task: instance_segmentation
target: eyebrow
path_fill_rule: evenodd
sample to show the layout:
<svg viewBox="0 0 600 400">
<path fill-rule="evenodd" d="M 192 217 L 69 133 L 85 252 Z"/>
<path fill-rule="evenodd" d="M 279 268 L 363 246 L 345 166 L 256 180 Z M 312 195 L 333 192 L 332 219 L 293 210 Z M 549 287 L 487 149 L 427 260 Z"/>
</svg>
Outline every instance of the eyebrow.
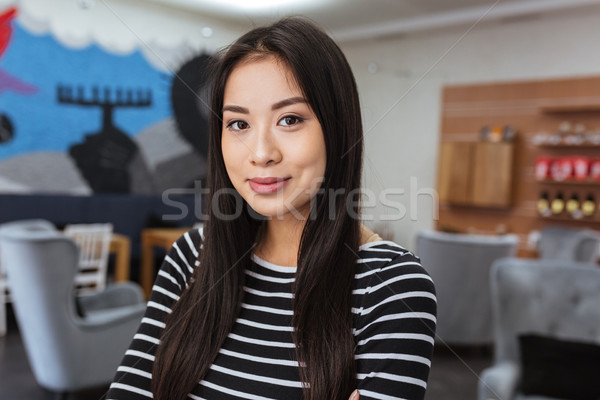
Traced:
<svg viewBox="0 0 600 400">
<path fill-rule="evenodd" d="M 299 103 L 308 103 L 306 99 L 302 97 L 293 97 L 291 98 L 285 99 L 276 103 L 271 106 L 272 110 L 277 110 L 287 106 Z M 223 112 L 228 111 L 245 114 L 250 114 L 249 109 L 241 106 L 233 105 L 225 105 L 223 108 Z"/>
<path fill-rule="evenodd" d="M 224 112 L 227 111 L 235 112 L 236 113 L 249 114 L 249 109 L 244 107 L 233 105 L 227 105 L 225 106 L 224 106 L 222 111 Z"/>
<path fill-rule="evenodd" d="M 277 110 L 284 107 L 295 104 L 300 103 L 307 103 L 306 99 L 302 97 L 293 97 L 278 102 L 276 103 L 272 106 L 272 110 Z"/>
</svg>

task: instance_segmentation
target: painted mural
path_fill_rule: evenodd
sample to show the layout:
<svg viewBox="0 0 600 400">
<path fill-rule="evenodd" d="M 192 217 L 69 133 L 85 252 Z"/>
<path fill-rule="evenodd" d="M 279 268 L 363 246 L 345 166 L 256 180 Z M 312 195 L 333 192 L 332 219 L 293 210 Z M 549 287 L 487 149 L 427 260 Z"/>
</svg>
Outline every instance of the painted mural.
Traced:
<svg viewBox="0 0 600 400">
<path fill-rule="evenodd" d="M 69 48 L 49 34 L 39 35 L 27 31 L 17 20 L 18 9 L 12 7 L 0 12 L 0 193 L 58 193 L 65 194 L 120 193 L 157 194 L 169 188 L 193 187 L 195 181 L 204 179 L 206 174 L 207 122 L 207 81 L 202 72 L 211 56 L 190 54 L 174 72 L 156 69 L 139 50 L 127 55 L 113 54 L 93 44 L 83 49 Z"/>
</svg>

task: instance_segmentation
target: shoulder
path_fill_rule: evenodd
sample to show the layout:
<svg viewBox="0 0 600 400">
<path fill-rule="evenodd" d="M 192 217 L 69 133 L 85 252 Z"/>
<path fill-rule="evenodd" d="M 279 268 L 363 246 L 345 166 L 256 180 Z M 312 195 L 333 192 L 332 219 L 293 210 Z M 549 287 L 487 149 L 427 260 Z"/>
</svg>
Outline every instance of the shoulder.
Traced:
<svg viewBox="0 0 600 400">
<path fill-rule="evenodd" d="M 401 246 L 393 242 L 381 240 L 364 244 L 359 248 L 355 278 L 357 287 L 365 287 L 370 284 L 377 284 L 378 279 L 381 284 L 384 280 L 389 284 L 402 280 L 409 280 L 414 283 L 416 281 L 431 286 L 433 291 L 433 281 L 421 264 L 419 257 Z M 394 282 L 389 282 L 391 278 Z"/>
<path fill-rule="evenodd" d="M 203 238 L 202 228 L 194 228 L 185 233 L 174 242 L 166 255 L 162 265 L 159 274 L 167 275 L 172 280 L 176 280 L 179 287 L 185 287 L 198 263 L 199 254 L 202 247 L 202 236 Z"/>
<path fill-rule="evenodd" d="M 356 270 L 354 294 L 356 298 L 355 304 L 359 315 L 364 315 L 366 310 L 379 309 L 387 313 L 410 311 L 429 313 L 435 321 L 436 307 L 436 302 L 434 282 L 421 264 L 420 259 L 410 251 L 391 241 L 376 241 L 364 245 L 359 248 Z"/>
<path fill-rule="evenodd" d="M 173 249 L 177 250 L 186 257 L 191 256 L 197 258 L 199 254 L 199 251 L 202 245 L 203 231 L 203 227 L 197 227 L 199 228 L 194 228 L 186 232 L 176 240 L 173 244 L 172 251 Z"/>
</svg>

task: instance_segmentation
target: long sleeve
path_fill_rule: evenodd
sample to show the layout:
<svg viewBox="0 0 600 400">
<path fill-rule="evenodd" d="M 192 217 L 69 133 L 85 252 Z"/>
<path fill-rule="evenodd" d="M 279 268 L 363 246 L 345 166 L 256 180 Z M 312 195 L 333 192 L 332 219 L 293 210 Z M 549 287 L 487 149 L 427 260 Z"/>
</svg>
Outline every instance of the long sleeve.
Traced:
<svg viewBox="0 0 600 400">
<path fill-rule="evenodd" d="M 200 239 L 200 231 L 194 230 L 185 234 L 174 244 L 165 257 L 157 276 L 147 307 L 144 317 L 137 332 L 134 336 L 131 344 L 118 368 L 114 379 L 106 396 L 106 400 L 145 400 L 152 398 L 151 385 L 151 377 L 154 358 L 162 331 L 165 326 L 164 322 L 172 307 L 186 287 L 197 262 L 198 250 Z"/>
<path fill-rule="evenodd" d="M 400 247 L 387 249 L 399 254 L 391 257 L 389 262 L 382 263 L 381 258 L 386 252 L 376 254 L 371 263 L 365 258 L 357 276 L 357 287 L 353 293 L 360 299 L 358 307 L 353 310 L 355 315 L 355 336 L 357 344 L 355 354 L 359 382 L 358 387 L 361 400 L 376 399 L 401 399 L 418 400 L 424 398 L 432 358 L 436 321 L 436 302 L 434 285 L 431 279 L 419 263 L 418 258 Z"/>
<path fill-rule="evenodd" d="M 353 300 L 354 332 L 356 343 L 357 382 L 362 400 L 377 399 L 396 399 L 423 400 L 433 348 L 436 306 L 433 282 L 412 254 L 392 242 L 379 241 L 368 246 L 361 246 L 357 263 Z M 208 373 L 192 393 L 193 398 L 223 399 L 238 398 L 290 399 L 302 397 L 290 326 L 292 313 L 292 286 L 296 268 L 277 266 L 253 256 L 253 262 L 246 274 L 245 295 L 240 315 Z M 145 317 L 125 356 L 107 396 L 107 400 L 146 400 L 151 398 L 151 375 L 154 356 L 166 317 L 184 289 L 196 265 L 200 240 L 199 232 L 190 232 L 176 242 L 165 258 L 153 289 Z"/>
</svg>

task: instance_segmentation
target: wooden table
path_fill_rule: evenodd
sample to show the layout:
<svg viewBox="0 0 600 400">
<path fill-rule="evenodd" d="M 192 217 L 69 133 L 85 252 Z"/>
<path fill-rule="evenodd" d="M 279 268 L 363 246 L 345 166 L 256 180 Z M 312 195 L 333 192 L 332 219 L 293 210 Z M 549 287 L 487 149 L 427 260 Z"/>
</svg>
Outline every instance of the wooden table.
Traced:
<svg viewBox="0 0 600 400">
<path fill-rule="evenodd" d="M 130 265 L 131 245 L 131 241 L 128 236 L 112 232 L 109 248 L 109 252 L 115 256 L 115 282 L 128 281 L 130 280 Z"/>
<path fill-rule="evenodd" d="M 170 249 L 173 243 L 180 237 L 191 229 L 191 227 L 177 228 L 151 228 L 143 229 L 141 233 L 141 254 L 140 277 L 140 283 L 147 299 L 149 298 L 155 278 L 154 251 L 154 247 L 160 247 L 166 250 Z"/>
</svg>

